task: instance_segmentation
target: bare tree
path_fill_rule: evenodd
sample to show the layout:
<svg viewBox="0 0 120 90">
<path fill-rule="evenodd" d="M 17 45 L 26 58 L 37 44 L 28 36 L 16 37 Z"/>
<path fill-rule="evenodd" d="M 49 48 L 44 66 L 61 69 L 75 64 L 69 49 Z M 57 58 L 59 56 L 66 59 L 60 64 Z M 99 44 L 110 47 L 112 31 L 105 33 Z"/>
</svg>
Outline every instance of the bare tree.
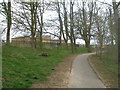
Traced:
<svg viewBox="0 0 120 90">
<path fill-rule="evenodd" d="M 108 24 L 110 31 L 110 33 L 111 37 L 110 35 L 111 40 L 109 41 L 111 41 L 111 45 L 114 45 L 115 35 L 114 29 L 114 25 L 113 21 L 114 19 L 113 18 L 112 9 L 110 7 L 109 11 L 108 20 Z"/>
<path fill-rule="evenodd" d="M 40 35 L 40 49 L 42 49 L 42 41 L 43 29 L 44 24 L 43 19 L 44 7 L 44 0 L 42 0 L 39 4 L 38 8 L 39 12 L 37 12 L 37 18 L 39 27 L 40 25 L 40 30 L 38 30 Z"/>
<path fill-rule="evenodd" d="M 88 9 L 88 10 L 87 12 L 86 6 L 87 2 L 82 2 L 82 7 L 78 6 L 78 16 L 79 14 L 77 21 L 76 20 L 77 24 L 77 29 L 84 40 L 85 42 L 85 44 L 89 51 L 90 51 L 90 42 L 92 34 L 91 34 L 93 22 L 95 21 L 93 21 L 94 9 L 96 4 L 97 3 L 93 2 L 88 3 L 88 7 L 87 5 Z"/>
<path fill-rule="evenodd" d="M 97 29 L 96 34 L 97 39 L 98 43 L 97 47 L 98 46 L 97 52 L 100 52 L 97 54 L 101 57 L 99 58 L 102 58 L 102 56 L 103 48 L 102 50 L 103 46 L 104 39 L 106 32 L 105 34 L 106 30 L 106 25 L 105 27 L 106 23 L 106 21 L 107 19 L 105 15 L 104 18 L 98 15 L 96 15 L 95 18 L 95 24 Z"/>
<path fill-rule="evenodd" d="M 36 30 L 36 21 L 37 7 L 37 3 L 35 2 L 30 2 L 30 6 L 31 16 L 31 33 L 32 39 L 31 37 L 32 43 L 32 47 L 35 48 L 36 48 L 35 38 Z"/>
<path fill-rule="evenodd" d="M 74 29 L 74 20 L 73 22 L 74 18 L 73 11 L 74 2 L 71 0 L 70 3 L 70 38 L 69 36 L 71 43 L 71 47 L 73 54 L 75 50 L 75 48 L 76 40 L 75 42 L 76 38 L 75 40 Z"/>
<path fill-rule="evenodd" d="M 60 2 L 57 1 L 57 11 L 59 20 L 60 28 L 60 45 L 61 45 L 62 33 L 64 38 L 63 29 L 63 24 L 61 16 L 60 12 L 61 14 L 60 9 Z"/>
<path fill-rule="evenodd" d="M 3 11 L 2 12 L 5 17 L 6 17 L 7 21 L 7 27 L 6 40 L 6 44 L 9 45 L 10 43 L 10 34 L 12 22 L 12 17 L 11 12 L 12 14 L 11 7 L 11 0 L 8 0 L 7 4 L 4 0 L 2 4 Z M 5 29 L 6 29 L 6 28 L 5 27 Z"/>
<path fill-rule="evenodd" d="M 20 3 L 16 2 L 19 4 L 19 8 L 23 10 L 24 11 L 17 11 L 17 9 L 15 13 L 14 11 L 14 23 L 15 27 L 14 30 L 15 28 L 20 30 L 23 31 L 29 31 L 31 34 L 31 40 L 32 48 L 36 48 L 36 43 L 35 38 L 37 27 L 36 17 L 37 13 L 37 3 L 35 2 L 18 2 Z"/>
<path fill-rule="evenodd" d="M 116 44 L 118 44 L 118 35 L 117 35 L 119 31 L 118 28 L 118 24 L 119 26 L 118 21 L 118 15 L 119 17 L 118 13 L 119 15 L 118 7 L 120 4 L 120 2 L 117 4 L 116 0 L 112 0 L 113 7 L 114 15 L 114 20 L 115 24 L 114 25 L 114 29 L 116 33 Z"/>
<path fill-rule="evenodd" d="M 63 4 L 64 14 L 64 24 L 66 36 L 66 39 L 64 39 L 66 44 L 67 47 L 68 45 L 67 43 L 69 38 L 70 37 L 68 31 L 68 21 L 67 12 L 65 0 L 64 0 Z"/>
</svg>

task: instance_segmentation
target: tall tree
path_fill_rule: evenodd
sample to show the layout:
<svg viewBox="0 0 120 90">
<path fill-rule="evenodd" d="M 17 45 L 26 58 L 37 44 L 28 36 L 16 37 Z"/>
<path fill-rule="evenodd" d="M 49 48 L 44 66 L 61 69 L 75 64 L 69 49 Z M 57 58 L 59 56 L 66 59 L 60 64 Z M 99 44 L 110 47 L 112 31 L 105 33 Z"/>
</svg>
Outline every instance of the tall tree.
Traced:
<svg viewBox="0 0 120 90">
<path fill-rule="evenodd" d="M 88 49 L 89 52 L 90 50 L 90 42 L 92 34 L 91 34 L 93 22 L 94 8 L 96 4 L 94 3 L 96 2 L 92 2 L 88 3 L 87 10 L 86 7 L 87 2 L 82 2 L 82 7 L 78 6 L 79 10 L 78 8 L 78 16 L 79 14 L 77 21 L 76 20 L 77 24 L 77 27 L 80 34 L 84 40 L 85 41 L 85 45 Z"/>
<path fill-rule="evenodd" d="M 61 2 L 58 2 L 57 5 L 57 11 L 59 19 L 60 27 L 60 33 L 62 34 L 61 37 L 62 35 L 66 45 L 67 47 L 68 43 L 67 45 L 68 41 L 68 27 L 67 22 L 68 24 L 67 19 L 67 13 L 65 5 L 65 1 Z M 64 21 L 62 21 L 61 11 L 60 7 L 60 3 L 63 4 L 64 12 Z M 63 28 L 63 24 L 64 24 L 65 30 L 64 32 Z"/>
<path fill-rule="evenodd" d="M 37 24 L 36 20 L 37 22 L 36 18 L 37 14 L 36 16 L 37 12 L 37 6 L 36 2 L 18 2 L 20 3 L 17 2 L 19 6 L 20 9 L 23 9 L 20 11 L 16 10 L 16 12 L 14 12 L 14 21 L 15 23 L 14 22 L 15 26 L 16 29 L 19 29 L 19 32 L 21 29 L 22 33 L 24 30 L 25 32 L 28 31 L 31 33 L 31 42 L 32 48 L 36 48 L 36 44 L 35 37 L 37 29 Z"/>
<path fill-rule="evenodd" d="M 114 20 L 115 24 L 114 25 L 114 29 L 116 33 L 115 37 L 116 35 L 116 42 L 118 45 L 118 35 L 117 35 L 119 30 L 118 29 L 118 13 L 119 15 L 118 7 L 120 2 L 117 4 L 116 0 L 112 0 L 113 7 L 114 15 Z"/>
<path fill-rule="evenodd" d="M 43 31 L 44 27 L 43 29 L 44 24 L 43 20 L 44 6 L 44 0 L 40 1 L 38 5 L 39 5 L 38 8 L 39 11 L 37 13 L 37 18 L 39 27 L 40 27 L 38 31 L 40 35 L 40 48 L 41 50 L 43 46 L 42 43 L 42 39 Z"/>
<path fill-rule="evenodd" d="M 113 25 L 114 27 L 113 21 L 114 19 L 113 18 L 112 9 L 110 7 L 109 9 L 108 22 L 108 26 L 110 30 L 110 40 L 111 38 L 110 42 L 111 40 L 111 45 L 114 45 L 114 42 L 115 38 L 114 40 L 115 34 L 114 29 Z"/>
<path fill-rule="evenodd" d="M 7 44 L 10 44 L 10 31 L 12 22 L 11 15 L 11 0 L 8 0 L 8 4 L 7 17 Z"/>
<path fill-rule="evenodd" d="M 6 40 L 6 44 L 9 45 L 10 43 L 10 34 L 11 28 L 12 20 L 11 16 L 12 18 L 11 12 L 12 14 L 11 9 L 11 0 L 8 0 L 7 4 L 4 0 L 2 4 L 3 8 L 3 11 L 2 12 L 6 18 L 7 20 L 7 27 Z"/>
<path fill-rule="evenodd" d="M 103 46 L 103 43 L 105 38 L 106 32 L 106 25 L 105 27 L 106 23 L 106 19 L 107 20 L 106 16 L 102 17 L 96 14 L 95 17 L 95 25 L 97 30 L 96 33 L 97 40 L 98 44 L 97 42 L 98 46 L 97 44 L 98 48 L 98 53 L 99 51 L 98 55 L 101 57 L 99 58 L 102 58 L 102 54 L 103 48 L 102 50 Z"/>
<path fill-rule="evenodd" d="M 61 3 L 57 1 L 57 11 L 59 20 L 60 26 L 60 44 L 61 46 L 61 41 L 62 37 L 61 37 L 63 33 L 63 37 L 64 37 L 63 30 L 63 24 L 61 16 L 60 12 L 61 14 L 60 9 L 60 4 L 58 3 Z"/>
<path fill-rule="evenodd" d="M 35 3 L 34 2 L 30 2 L 30 6 L 31 16 L 31 33 L 32 39 L 31 37 L 32 43 L 32 47 L 35 48 L 36 48 L 35 44 L 35 40 L 36 28 L 35 29 L 36 25 L 36 13 L 35 9 L 36 11 Z"/>
<path fill-rule="evenodd" d="M 70 35 L 71 47 L 73 54 L 75 50 L 76 38 L 75 40 L 74 29 L 74 19 L 73 10 L 74 2 L 71 0 L 70 1 Z"/>
<path fill-rule="evenodd" d="M 68 45 L 68 40 L 70 36 L 69 37 L 68 28 L 68 21 L 67 12 L 65 0 L 63 2 L 64 15 L 64 24 L 66 36 L 66 39 L 64 39 L 66 44 L 67 47 Z"/>
</svg>

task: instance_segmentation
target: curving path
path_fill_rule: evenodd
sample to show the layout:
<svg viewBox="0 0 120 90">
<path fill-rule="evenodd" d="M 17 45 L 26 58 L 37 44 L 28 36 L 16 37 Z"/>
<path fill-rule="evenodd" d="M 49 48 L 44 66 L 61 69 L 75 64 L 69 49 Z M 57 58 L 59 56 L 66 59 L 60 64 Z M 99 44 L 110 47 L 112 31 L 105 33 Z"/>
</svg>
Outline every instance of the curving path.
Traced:
<svg viewBox="0 0 120 90">
<path fill-rule="evenodd" d="M 98 77 L 89 64 L 87 59 L 89 55 L 95 54 L 93 53 L 90 53 L 86 54 L 78 55 L 75 59 L 73 63 L 72 68 L 70 79 L 70 81 L 68 87 L 69 88 L 105 88 L 104 84 L 102 82 Z"/>
</svg>

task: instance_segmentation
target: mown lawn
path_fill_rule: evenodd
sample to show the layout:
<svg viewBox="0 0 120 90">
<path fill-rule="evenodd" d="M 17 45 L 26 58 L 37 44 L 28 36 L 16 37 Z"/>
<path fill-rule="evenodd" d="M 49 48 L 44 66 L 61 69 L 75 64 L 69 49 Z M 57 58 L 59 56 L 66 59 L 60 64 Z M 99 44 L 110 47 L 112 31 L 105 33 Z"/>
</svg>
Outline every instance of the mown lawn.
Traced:
<svg viewBox="0 0 120 90">
<path fill-rule="evenodd" d="M 72 54 L 70 50 L 63 47 L 57 47 L 46 49 L 45 49 L 42 51 L 38 49 L 34 50 L 28 47 L 24 47 L 10 46 L 3 46 L 2 57 L 2 66 L 3 83 L 3 87 L 6 88 L 22 88 L 29 87 L 35 82 L 44 81 L 48 80 L 47 77 L 50 76 L 53 70 L 52 69 L 56 67 L 58 64 L 59 63 L 63 61 L 65 57 L 66 57 Z M 87 49 L 85 48 L 77 48 L 77 53 L 86 53 L 87 51 Z M 47 53 L 48 55 L 48 57 L 44 57 L 39 55 L 42 53 Z"/>
<path fill-rule="evenodd" d="M 117 55 L 107 54 L 108 53 L 103 53 L 102 58 L 101 60 L 98 56 L 97 57 L 96 55 L 90 56 L 90 62 L 92 63 L 94 67 L 100 75 L 105 82 L 104 82 L 107 87 L 114 88 L 118 88 L 118 62 Z"/>
</svg>

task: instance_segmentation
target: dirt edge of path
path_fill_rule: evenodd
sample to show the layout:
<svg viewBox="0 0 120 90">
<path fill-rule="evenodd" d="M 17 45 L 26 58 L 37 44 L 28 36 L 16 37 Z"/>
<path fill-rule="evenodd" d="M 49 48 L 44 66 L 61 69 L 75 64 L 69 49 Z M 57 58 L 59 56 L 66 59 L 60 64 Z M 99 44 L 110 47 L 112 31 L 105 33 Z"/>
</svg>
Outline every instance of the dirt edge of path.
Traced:
<svg viewBox="0 0 120 90">
<path fill-rule="evenodd" d="M 91 59 L 92 55 L 91 54 L 88 58 L 88 63 L 89 63 L 91 67 L 97 75 L 98 77 L 102 82 L 105 86 L 106 88 L 110 88 L 109 83 L 107 83 L 107 81 L 103 79 L 103 78 L 100 72 L 95 68 L 94 63 L 93 64 L 91 60 L 93 59 Z"/>
<path fill-rule="evenodd" d="M 32 84 L 31 88 L 68 88 L 69 79 L 71 71 L 72 65 L 73 60 L 74 60 L 77 55 L 77 54 L 73 55 L 72 55 L 65 58 L 63 62 L 59 63 L 59 64 L 55 69 L 51 75 L 52 76 L 48 77 L 48 81 L 37 83 Z"/>
</svg>

